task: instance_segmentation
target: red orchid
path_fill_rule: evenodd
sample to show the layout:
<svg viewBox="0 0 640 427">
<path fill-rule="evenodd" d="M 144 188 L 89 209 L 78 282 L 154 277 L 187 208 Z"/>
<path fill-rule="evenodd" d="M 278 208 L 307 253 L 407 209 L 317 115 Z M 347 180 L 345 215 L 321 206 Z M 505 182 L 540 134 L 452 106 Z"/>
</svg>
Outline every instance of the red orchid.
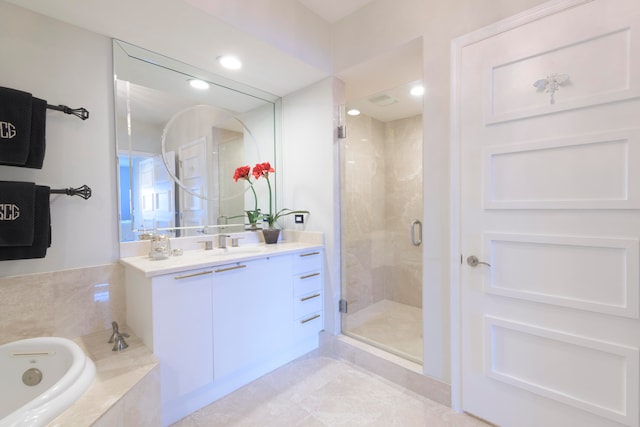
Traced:
<svg viewBox="0 0 640 427">
<path fill-rule="evenodd" d="M 239 179 L 245 179 L 250 182 L 249 177 L 249 175 L 251 170 L 250 166 L 246 165 L 248 166 L 243 166 L 236 168 L 233 178 L 236 183 Z"/>
<path fill-rule="evenodd" d="M 268 174 L 271 172 L 275 172 L 274 168 L 272 167 L 271 166 L 269 162 L 264 162 L 255 165 L 252 173 L 254 177 L 257 181 L 260 177 L 264 177 L 268 179 Z"/>
<path fill-rule="evenodd" d="M 260 217 L 261 216 L 260 211 L 258 208 L 257 195 L 254 188 L 250 178 L 250 174 L 251 168 L 247 165 L 236 168 L 233 178 L 236 183 L 240 179 L 245 179 L 249 184 L 254 196 L 255 207 L 253 211 L 245 211 L 251 225 L 254 226 Z"/>
</svg>

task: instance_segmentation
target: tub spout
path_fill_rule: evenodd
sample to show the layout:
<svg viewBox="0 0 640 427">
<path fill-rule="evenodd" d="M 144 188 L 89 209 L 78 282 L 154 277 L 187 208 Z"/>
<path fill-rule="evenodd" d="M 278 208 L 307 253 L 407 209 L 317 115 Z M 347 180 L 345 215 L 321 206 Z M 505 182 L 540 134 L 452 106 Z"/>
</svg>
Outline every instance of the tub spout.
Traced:
<svg viewBox="0 0 640 427">
<path fill-rule="evenodd" d="M 121 351 L 129 347 L 125 340 L 125 335 L 128 337 L 128 334 L 127 334 L 123 334 L 118 336 L 114 343 L 114 345 L 112 349 L 112 351 Z"/>
<path fill-rule="evenodd" d="M 114 345 L 111 351 L 121 351 L 127 348 L 129 346 L 124 339 L 129 337 L 129 334 L 125 333 L 120 333 L 118 323 L 113 320 L 112 325 L 113 331 L 108 343 L 113 343 Z"/>
</svg>

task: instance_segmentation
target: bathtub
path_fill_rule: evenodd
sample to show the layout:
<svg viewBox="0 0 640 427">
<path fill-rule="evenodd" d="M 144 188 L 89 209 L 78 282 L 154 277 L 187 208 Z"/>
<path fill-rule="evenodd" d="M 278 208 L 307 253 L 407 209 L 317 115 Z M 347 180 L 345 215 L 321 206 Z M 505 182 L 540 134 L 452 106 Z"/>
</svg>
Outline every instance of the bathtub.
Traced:
<svg viewBox="0 0 640 427">
<path fill-rule="evenodd" d="M 69 339 L 53 337 L 40 337 L 16 341 L 0 346 L 0 420 L 0 427 L 29 426 L 43 426 L 65 410 L 89 388 L 95 376 L 95 365 L 85 354 L 79 346 Z"/>
</svg>

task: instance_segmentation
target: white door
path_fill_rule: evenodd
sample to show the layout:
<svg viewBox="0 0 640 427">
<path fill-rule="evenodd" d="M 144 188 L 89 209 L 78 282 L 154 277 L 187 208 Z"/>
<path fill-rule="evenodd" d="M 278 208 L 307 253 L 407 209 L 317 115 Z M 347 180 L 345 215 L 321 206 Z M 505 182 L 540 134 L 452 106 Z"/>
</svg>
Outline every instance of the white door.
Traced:
<svg viewBox="0 0 640 427">
<path fill-rule="evenodd" d="M 591 427 L 638 426 L 640 323 L 639 319 L 640 201 L 640 2 L 636 0 L 597 0 L 548 3 L 575 5 L 532 20 L 516 21 L 507 32 L 501 27 L 459 48 L 457 128 L 460 151 L 460 260 L 462 409 L 503 427 Z M 478 265 L 468 259 L 477 256 Z"/>
<path fill-rule="evenodd" d="M 202 137 L 194 141 L 180 146 L 178 151 L 179 161 L 179 178 L 184 187 L 187 191 L 181 191 L 179 198 L 179 209 L 181 217 L 181 226 L 186 227 L 200 226 L 208 224 L 208 218 L 206 198 L 208 196 L 207 175 L 207 156 L 206 137 Z M 195 233 L 191 230 L 186 230 L 185 235 L 192 235 Z"/>
</svg>

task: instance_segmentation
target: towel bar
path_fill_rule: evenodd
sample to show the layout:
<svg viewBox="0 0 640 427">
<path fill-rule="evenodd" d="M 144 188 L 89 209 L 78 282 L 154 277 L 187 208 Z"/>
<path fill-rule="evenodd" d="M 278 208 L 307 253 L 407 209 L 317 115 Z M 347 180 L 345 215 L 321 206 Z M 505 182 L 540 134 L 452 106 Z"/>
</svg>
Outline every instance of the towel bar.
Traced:
<svg viewBox="0 0 640 427">
<path fill-rule="evenodd" d="M 65 194 L 69 196 L 79 196 L 86 200 L 91 197 L 92 193 L 91 188 L 86 185 L 82 186 L 74 189 L 73 188 L 61 189 L 51 189 L 50 192 L 52 194 Z"/>
<path fill-rule="evenodd" d="M 55 106 L 53 105 L 47 104 L 47 108 L 52 110 L 61 111 L 67 114 L 71 114 L 76 116 L 83 120 L 89 119 L 89 112 L 85 108 L 81 108 L 73 109 L 67 106 L 63 105 L 59 105 Z"/>
</svg>

